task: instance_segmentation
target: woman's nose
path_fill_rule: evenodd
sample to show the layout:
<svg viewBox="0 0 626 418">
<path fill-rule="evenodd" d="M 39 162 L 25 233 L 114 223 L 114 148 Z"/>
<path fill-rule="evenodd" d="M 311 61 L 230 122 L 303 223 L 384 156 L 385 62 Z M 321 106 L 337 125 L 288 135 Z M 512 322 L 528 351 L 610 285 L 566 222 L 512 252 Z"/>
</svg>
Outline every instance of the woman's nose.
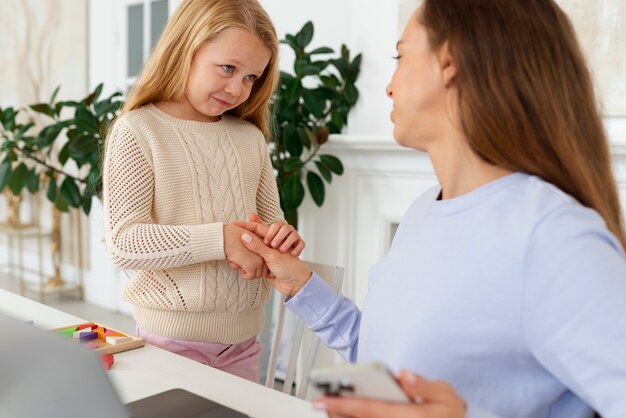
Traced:
<svg viewBox="0 0 626 418">
<path fill-rule="evenodd" d="M 391 83 L 389 83 L 386 87 L 385 91 L 387 96 L 390 98 L 394 97 L 393 96 L 393 93 L 391 87 Z"/>
</svg>

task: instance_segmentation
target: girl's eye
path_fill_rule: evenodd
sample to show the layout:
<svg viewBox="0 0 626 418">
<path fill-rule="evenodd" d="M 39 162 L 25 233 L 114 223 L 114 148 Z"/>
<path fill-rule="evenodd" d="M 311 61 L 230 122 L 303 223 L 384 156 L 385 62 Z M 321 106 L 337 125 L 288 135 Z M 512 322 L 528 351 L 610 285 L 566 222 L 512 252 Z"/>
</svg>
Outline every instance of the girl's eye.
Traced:
<svg viewBox="0 0 626 418">
<path fill-rule="evenodd" d="M 399 55 L 395 55 L 397 56 L 392 56 L 392 59 L 397 60 L 398 60 L 402 57 Z"/>
<path fill-rule="evenodd" d="M 232 73 L 234 71 L 235 67 L 231 65 L 222 65 L 222 69 L 226 72 L 228 73 Z"/>
<path fill-rule="evenodd" d="M 252 82 L 256 81 L 257 77 L 256 75 L 250 74 L 252 75 L 248 75 L 244 78 L 247 78 L 245 79 Z"/>
</svg>

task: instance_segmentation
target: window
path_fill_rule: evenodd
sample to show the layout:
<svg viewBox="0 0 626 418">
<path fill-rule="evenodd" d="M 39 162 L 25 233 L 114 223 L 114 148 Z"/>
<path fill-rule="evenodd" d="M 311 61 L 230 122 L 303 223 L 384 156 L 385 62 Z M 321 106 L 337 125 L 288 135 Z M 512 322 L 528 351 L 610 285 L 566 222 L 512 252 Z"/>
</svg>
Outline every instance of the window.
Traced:
<svg viewBox="0 0 626 418">
<path fill-rule="evenodd" d="M 165 0 L 148 0 L 134 1 L 130 0 L 126 2 L 126 67 L 125 71 L 126 83 L 126 87 L 129 88 L 135 83 L 136 79 L 142 68 L 145 61 L 156 44 L 168 19 L 171 1 Z"/>
</svg>

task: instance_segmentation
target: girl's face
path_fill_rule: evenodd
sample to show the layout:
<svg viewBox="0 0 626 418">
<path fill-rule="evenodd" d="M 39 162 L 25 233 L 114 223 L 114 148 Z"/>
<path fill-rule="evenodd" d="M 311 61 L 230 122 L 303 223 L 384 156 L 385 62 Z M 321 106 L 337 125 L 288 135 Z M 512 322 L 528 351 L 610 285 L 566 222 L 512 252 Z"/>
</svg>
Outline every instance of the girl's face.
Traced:
<svg viewBox="0 0 626 418">
<path fill-rule="evenodd" d="M 386 90 L 387 95 L 393 100 L 393 109 L 391 115 L 391 119 L 394 124 L 394 137 L 398 144 L 428 152 L 429 144 L 442 133 L 442 123 L 445 123 L 445 105 L 446 76 L 444 68 L 446 64 L 439 53 L 431 50 L 428 39 L 426 29 L 418 21 L 419 8 L 409 21 L 397 45 L 397 66 L 391 81 Z"/>
<path fill-rule="evenodd" d="M 180 103 L 186 119 L 211 122 L 219 120 L 221 115 L 228 110 L 235 108 L 247 100 L 255 81 L 260 78 L 268 64 L 272 53 L 257 36 L 245 30 L 237 28 L 228 28 L 220 33 L 217 37 L 205 43 L 198 49 L 193 58 L 187 83 L 185 96 Z"/>
</svg>

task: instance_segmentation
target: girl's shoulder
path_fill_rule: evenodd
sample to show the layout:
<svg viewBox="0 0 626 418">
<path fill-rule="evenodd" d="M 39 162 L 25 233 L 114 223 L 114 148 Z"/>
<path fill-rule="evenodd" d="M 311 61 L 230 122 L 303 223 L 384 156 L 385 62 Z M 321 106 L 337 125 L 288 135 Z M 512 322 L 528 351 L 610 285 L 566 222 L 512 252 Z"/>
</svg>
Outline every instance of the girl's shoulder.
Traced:
<svg viewBox="0 0 626 418">
<path fill-rule="evenodd" d="M 264 149 L 266 142 L 265 137 L 260 129 L 252 123 L 242 119 L 228 115 L 222 115 L 221 122 L 226 130 L 228 131 L 231 138 L 237 143 L 250 144 L 251 142 L 256 144 L 259 149 Z"/>
<path fill-rule="evenodd" d="M 151 118 L 149 112 L 146 111 L 145 106 L 126 112 L 117 117 L 114 121 L 110 131 L 109 136 L 114 139 L 120 136 L 128 137 L 127 136 L 137 137 L 142 136 L 138 133 L 148 131 L 150 126 L 154 126 L 154 122 Z"/>
<path fill-rule="evenodd" d="M 154 113 L 150 111 L 151 104 L 148 104 L 135 109 L 134 109 L 123 114 L 117 118 L 116 123 L 120 122 L 124 125 L 132 127 L 141 127 L 147 125 L 153 125 L 159 123 L 158 119 Z"/>
<path fill-rule="evenodd" d="M 257 136 L 264 136 L 260 130 L 257 126 L 250 122 L 240 118 L 229 115 L 222 115 L 222 121 L 228 130 L 229 129 L 240 130 L 245 133 Z"/>
</svg>

